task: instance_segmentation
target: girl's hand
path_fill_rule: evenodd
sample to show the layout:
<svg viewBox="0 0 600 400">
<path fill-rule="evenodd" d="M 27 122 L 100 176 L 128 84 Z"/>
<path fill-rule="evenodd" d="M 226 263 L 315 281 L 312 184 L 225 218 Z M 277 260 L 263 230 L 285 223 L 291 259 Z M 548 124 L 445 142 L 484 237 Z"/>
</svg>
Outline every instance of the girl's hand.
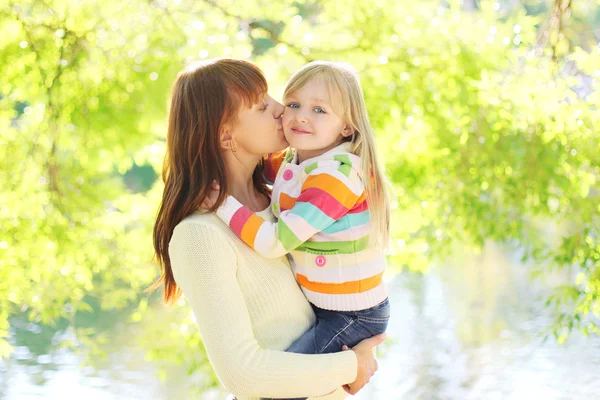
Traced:
<svg viewBox="0 0 600 400">
<path fill-rule="evenodd" d="M 386 336 L 385 334 L 380 334 L 362 341 L 351 350 L 355 352 L 358 363 L 358 371 L 355 381 L 349 384 L 344 385 L 343 388 L 349 394 L 354 395 L 360 391 L 370 380 L 370 379 L 378 369 L 378 365 L 374 355 L 373 348 L 380 344 L 385 340 Z M 349 348 L 344 345 L 342 350 L 348 350 Z"/>
<path fill-rule="evenodd" d="M 201 205 L 201 209 L 207 210 L 211 209 L 216 202 L 220 192 L 220 187 L 218 183 L 214 180 L 213 181 L 213 182 L 210 189 L 209 188 L 208 194 L 203 201 Z"/>
</svg>

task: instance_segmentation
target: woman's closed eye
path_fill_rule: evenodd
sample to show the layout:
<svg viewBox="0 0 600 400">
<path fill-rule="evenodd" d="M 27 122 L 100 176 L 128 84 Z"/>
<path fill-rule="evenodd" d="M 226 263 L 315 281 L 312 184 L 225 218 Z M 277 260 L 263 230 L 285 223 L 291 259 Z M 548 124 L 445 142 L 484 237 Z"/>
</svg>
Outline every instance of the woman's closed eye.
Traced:
<svg viewBox="0 0 600 400">
<path fill-rule="evenodd" d="M 261 106 L 260 111 L 265 111 L 268 107 L 269 105 L 265 100 L 264 103 L 262 107 Z"/>
</svg>

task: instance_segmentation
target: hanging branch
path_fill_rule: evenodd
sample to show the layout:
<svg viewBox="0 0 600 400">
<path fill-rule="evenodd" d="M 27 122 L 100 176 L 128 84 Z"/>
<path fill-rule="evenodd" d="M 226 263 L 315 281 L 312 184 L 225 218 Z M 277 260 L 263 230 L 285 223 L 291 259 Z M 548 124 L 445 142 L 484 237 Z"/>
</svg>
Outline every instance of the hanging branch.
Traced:
<svg viewBox="0 0 600 400">
<path fill-rule="evenodd" d="M 557 34 L 557 39 L 551 43 L 552 54 L 552 58 L 555 62 L 558 58 L 558 44 L 564 37 L 564 24 L 563 17 L 570 20 L 573 0 L 555 0 L 553 7 L 548 19 L 540 31 L 537 43 L 540 48 L 542 49 L 546 47 L 553 31 L 555 30 Z"/>
</svg>

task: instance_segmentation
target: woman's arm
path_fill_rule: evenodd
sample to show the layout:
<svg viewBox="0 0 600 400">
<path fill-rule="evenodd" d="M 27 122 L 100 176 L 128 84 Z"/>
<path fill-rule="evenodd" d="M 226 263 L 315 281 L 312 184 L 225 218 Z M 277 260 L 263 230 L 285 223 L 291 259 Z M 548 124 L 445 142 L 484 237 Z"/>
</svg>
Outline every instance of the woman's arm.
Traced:
<svg viewBox="0 0 600 400">
<path fill-rule="evenodd" d="M 224 204 L 217 210 L 217 215 L 246 243 L 265 258 L 277 258 L 297 248 L 318 232 L 323 230 L 345 215 L 354 207 L 365 200 L 363 183 L 361 179 L 350 171 L 345 171 L 340 168 L 315 168 L 308 174 L 302 183 L 301 191 L 292 208 L 281 212 L 277 222 L 269 222 L 260 217 L 231 196 L 228 196 Z"/>
<path fill-rule="evenodd" d="M 236 277 L 236 253 L 222 233 L 213 227 L 191 223 L 182 223 L 175 228 L 169 249 L 169 253 L 175 279 L 193 310 L 208 357 L 218 377 L 226 389 L 239 396 L 262 397 L 297 397 L 322 395 L 355 380 L 358 366 L 356 354 L 351 351 L 322 355 L 305 355 L 262 349 L 255 339 L 247 307 Z"/>
</svg>

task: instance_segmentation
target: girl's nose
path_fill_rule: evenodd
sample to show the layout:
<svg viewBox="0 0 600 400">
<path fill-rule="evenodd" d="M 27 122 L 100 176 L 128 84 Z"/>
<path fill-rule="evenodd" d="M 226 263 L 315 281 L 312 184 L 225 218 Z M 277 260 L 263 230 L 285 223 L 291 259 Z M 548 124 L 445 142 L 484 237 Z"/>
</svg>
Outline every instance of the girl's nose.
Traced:
<svg viewBox="0 0 600 400">
<path fill-rule="evenodd" d="M 304 113 L 302 112 L 298 112 L 296 115 L 297 122 L 298 121 L 302 123 L 306 123 L 307 121 L 307 119 Z"/>
</svg>

